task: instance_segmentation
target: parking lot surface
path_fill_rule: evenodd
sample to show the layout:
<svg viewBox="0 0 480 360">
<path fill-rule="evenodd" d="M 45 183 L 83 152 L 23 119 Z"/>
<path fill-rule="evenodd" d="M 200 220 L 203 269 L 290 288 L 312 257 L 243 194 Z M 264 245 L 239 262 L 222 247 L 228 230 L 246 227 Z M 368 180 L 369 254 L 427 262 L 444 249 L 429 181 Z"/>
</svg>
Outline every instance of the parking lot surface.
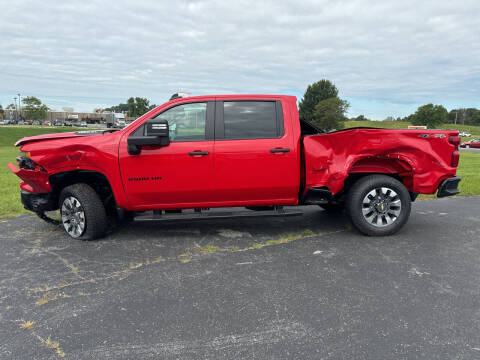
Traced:
<svg viewBox="0 0 480 360">
<path fill-rule="evenodd" d="M 411 220 L 399 234 L 383 238 L 365 237 L 351 229 L 344 215 L 327 213 L 314 206 L 304 208 L 304 216 L 287 218 L 211 220 L 201 222 L 169 224 L 129 223 L 100 241 L 85 242 L 72 240 L 60 229 L 31 216 L 0 220 L 0 359 L 84 358 L 107 359 L 284 359 L 480 359 L 480 197 L 426 200 L 413 203 Z"/>
<path fill-rule="evenodd" d="M 463 152 L 468 152 L 473 153 L 480 154 L 480 148 L 460 148 L 460 151 Z"/>
</svg>

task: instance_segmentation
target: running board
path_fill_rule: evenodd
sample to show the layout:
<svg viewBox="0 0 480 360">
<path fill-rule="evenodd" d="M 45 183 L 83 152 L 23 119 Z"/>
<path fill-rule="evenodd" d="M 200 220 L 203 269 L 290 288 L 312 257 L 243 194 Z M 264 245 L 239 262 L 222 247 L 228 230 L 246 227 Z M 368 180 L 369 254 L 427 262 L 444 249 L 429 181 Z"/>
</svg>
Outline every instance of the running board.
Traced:
<svg viewBox="0 0 480 360">
<path fill-rule="evenodd" d="M 299 216 L 303 215 L 303 211 L 296 211 L 281 209 L 276 210 L 256 211 L 252 210 L 230 211 L 209 211 L 201 212 L 175 213 L 161 214 L 157 212 L 136 215 L 134 219 L 136 221 L 144 222 L 157 221 L 161 222 L 176 221 L 183 221 L 188 220 L 188 221 L 217 219 L 240 218 L 271 217 L 276 217 Z"/>
</svg>

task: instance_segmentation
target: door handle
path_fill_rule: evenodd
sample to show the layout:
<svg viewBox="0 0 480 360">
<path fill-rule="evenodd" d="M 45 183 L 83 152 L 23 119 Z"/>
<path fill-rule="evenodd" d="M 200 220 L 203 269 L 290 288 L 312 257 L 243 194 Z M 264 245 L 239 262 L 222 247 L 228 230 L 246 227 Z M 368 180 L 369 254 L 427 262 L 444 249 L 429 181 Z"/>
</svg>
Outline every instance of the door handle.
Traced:
<svg viewBox="0 0 480 360">
<path fill-rule="evenodd" d="M 270 150 L 271 153 L 285 153 L 290 152 L 290 149 L 288 148 L 275 148 Z"/>
<path fill-rule="evenodd" d="M 191 156 L 200 156 L 209 155 L 209 152 L 207 151 L 194 151 L 187 153 Z"/>
</svg>

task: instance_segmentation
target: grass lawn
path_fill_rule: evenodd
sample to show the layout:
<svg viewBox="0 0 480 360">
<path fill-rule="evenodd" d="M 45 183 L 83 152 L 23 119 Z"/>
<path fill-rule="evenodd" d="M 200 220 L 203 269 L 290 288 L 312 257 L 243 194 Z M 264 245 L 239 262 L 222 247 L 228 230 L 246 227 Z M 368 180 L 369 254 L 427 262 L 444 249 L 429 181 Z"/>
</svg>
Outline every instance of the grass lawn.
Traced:
<svg viewBox="0 0 480 360">
<path fill-rule="evenodd" d="M 19 126 L 0 126 L 0 217 L 4 217 L 15 216 L 22 213 L 29 213 L 23 209 L 20 201 L 19 180 L 6 166 L 10 162 L 16 164 L 15 159 L 19 154 L 19 150 L 12 145 L 22 137 L 55 132 L 63 132 L 79 130 L 86 130 L 67 127 L 49 127 Z M 461 194 L 467 196 L 476 195 L 480 195 L 480 154 L 461 152 L 458 174 L 463 177 L 460 186 Z M 387 127 L 392 128 L 405 127 L 409 124 L 400 122 L 367 122 L 348 122 L 348 127 L 357 126 L 364 126 Z M 480 127 L 473 127 L 469 132 L 480 135 Z"/>
</svg>

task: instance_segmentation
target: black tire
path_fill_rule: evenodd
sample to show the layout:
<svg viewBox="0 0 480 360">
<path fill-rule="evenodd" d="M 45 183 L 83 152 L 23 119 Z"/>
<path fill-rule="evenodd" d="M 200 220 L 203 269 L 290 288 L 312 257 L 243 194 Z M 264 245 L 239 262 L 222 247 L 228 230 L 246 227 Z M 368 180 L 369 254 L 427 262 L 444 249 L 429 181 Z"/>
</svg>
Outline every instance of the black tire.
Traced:
<svg viewBox="0 0 480 360">
<path fill-rule="evenodd" d="M 73 238 L 83 240 L 92 240 L 100 238 L 104 236 L 106 232 L 108 223 L 105 208 L 99 196 L 92 187 L 83 183 L 78 183 L 64 188 L 60 193 L 59 202 L 60 213 L 62 217 L 62 225 L 65 229 L 66 233 Z M 71 236 L 65 227 L 62 214 L 62 206 L 66 198 L 73 198 L 77 199 L 80 204 L 84 213 L 85 224 L 84 229 L 80 236 Z"/>
<path fill-rule="evenodd" d="M 338 213 L 342 212 L 345 208 L 345 204 L 343 202 L 341 203 L 335 203 L 319 204 L 319 208 L 320 207 L 327 212 L 332 213 Z"/>
<path fill-rule="evenodd" d="M 348 194 L 347 199 L 347 208 L 348 214 L 353 225 L 361 232 L 366 235 L 373 236 L 384 236 L 393 234 L 399 231 L 405 224 L 410 216 L 411 206 L 411 199 L 408 191 L 402 183 L 393 177 L 382 175 L 370 175 L 360 179 L 353 185 Z M 391 190 L 384 194 L 382 188 Z M 387 217 L 392 223 L 388 224 Z M 364 199 L 369 202 L 364 204 Z M 395 193 L 395 197 L 389 197 Z"/>
</svg>

